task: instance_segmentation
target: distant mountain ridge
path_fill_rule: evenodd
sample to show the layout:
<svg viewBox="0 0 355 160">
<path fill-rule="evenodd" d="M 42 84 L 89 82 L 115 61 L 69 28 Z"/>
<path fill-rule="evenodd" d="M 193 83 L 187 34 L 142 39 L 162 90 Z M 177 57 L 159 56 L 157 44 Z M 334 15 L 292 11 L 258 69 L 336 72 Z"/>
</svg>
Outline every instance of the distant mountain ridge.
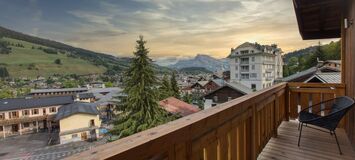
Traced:
<svg viewBox="0 0 355 160">
<path fill-rule="evenodd" d="M 197 56 L 191 59 L 181 60 L 180 60 L 175 64 L 169 66 L 167 67 L 175 69 L 190 68 L 204 68 L 212 72 L 214 72 L 218 70 L 229 70 L 229 67 L 227 59 L 217 59 L 212 57 L 208 55 L 202 54 L 198 54 Z"/>
</svg>

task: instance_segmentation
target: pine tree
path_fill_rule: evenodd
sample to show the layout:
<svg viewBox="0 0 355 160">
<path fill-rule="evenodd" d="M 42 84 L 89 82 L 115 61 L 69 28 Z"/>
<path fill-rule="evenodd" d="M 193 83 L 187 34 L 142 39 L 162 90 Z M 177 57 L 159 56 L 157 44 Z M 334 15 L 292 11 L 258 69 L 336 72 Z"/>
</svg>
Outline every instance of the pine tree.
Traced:
<svg viewBox="0 0 355 160">
<path fill-rule="evenodd" d="M 172 92 L 174 97 L 179 99 L 180 98 L 180 94 L 178 84 L 177 84 L 175 72 L 173 71 L 171 76 L 170 83 Z"/>
<path fill-rule="evenodd" d="M 167 76 L 165 76 L 167 75 L 163 76 L 161 83 L 161 85 L 159 89 L 159 100 L 162 100 L 169 97 L 174 96 L 172 90 L 171 84 Z"/>
<path fill-rule="evenodd" d="M 160 108 L 157 102 L 158 100 L 157 87 L 157 79 L 154 72 L 153 68 L 152 61 L 148 56 L 149 50 L 145 47 L 146 41 L 143 40 L 143 36 L 140 36 L 138 41 L 137 39 L 136 50 L 134 53 L 134 57 L 129 68 L 125 73 L 124 85 L 125 85 L 123 92 L 128 96 L 122 100 L 121 104 L 117 104 L 123 109 L 123 113 L 119 114 L 115 122 L 115 126 L 110 132 L 120 137 L 124 137 L 147 129 L 167 122 L 175 118 L 170 116 L 161 108 Z"/>
</svg>

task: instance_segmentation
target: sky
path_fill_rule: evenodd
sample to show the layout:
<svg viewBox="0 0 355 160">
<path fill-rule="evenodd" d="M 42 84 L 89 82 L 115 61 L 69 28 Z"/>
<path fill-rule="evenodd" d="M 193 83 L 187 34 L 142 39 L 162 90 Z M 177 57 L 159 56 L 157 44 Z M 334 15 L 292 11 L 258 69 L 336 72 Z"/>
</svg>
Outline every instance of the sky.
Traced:
<svg viewBox="0 0 355 160">
<path fill-rule="evenodd" d="M 231 49 L 236 47 L 244 42 L 257 42 L 263 44 L 277 44 L 285 53 L 317 44 L 318 40 L 304 41 L 300 36 L 293 7 L 292 0 L 0 0 L 0 26 L 21 32 L 66 43 L 78 47 L 119 56 L 132 56 L 136 39 L 142 34 L 147 41 L 147 45 L 150 50 L 150 56 L 156 59 L 170 59 L 192 57 L 200 53 L 210 55 L 216 58 L 223 58 L 229 55 Z M 327 43 L 331 40 L 322 40 L 321 43 Z"/>
</svg>

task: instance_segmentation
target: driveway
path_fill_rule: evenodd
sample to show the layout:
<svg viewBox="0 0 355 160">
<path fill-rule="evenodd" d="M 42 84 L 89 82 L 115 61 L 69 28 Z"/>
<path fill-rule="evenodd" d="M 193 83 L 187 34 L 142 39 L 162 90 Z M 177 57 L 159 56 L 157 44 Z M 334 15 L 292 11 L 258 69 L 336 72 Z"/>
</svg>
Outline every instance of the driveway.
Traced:
<svg viewBox="0 0 355 160">
<path fill-rule="evenodd" d="M 92 142 L 77 142 L 60 145 L 47 146 L 47 142 L 49 135 L 46 133 L 38 133 L 34 134 L 30 134 L 12 137 L 5 138 L 0 140 L 0 160 L 6 159 L 15 160 L 20 160 L 24 159 L 29 160 L 50 160 L 63 159 L 63 158 L 83 151 L 88 150 L 98 145 L 106 143 L 106 139 L 102 139 L 98 141 Z"/>
</svg>

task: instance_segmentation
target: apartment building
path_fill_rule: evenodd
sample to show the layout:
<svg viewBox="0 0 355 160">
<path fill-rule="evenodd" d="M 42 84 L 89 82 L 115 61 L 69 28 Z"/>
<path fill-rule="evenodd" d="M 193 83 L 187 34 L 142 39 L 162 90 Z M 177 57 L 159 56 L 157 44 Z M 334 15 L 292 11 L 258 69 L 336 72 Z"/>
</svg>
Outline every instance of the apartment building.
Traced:
<svg viewBox="0 0 355 160">
<path fill-rule="evenodd" d="M 60 96 L 58 97 L 54 97 L 32 98 L 22 98 L 4 99 L 0 99 L 0 134 L 4 139 L 8 136 L 15 135 L 20 135 L 31 132 L 38 132 L 39 130 L 46 129 L 50 130 L 56 123 L 54 120 L 56 114 L 60 106 L 75 102 L 73 96 Z"/>
<path fill-rule="evenodd" d="M 230 74 L 231 82 L 235 82 L 240 83 L 254 90 L 260 90 L 264 88 L 269 87 L 273 85 L 276 79 L 282 78 L 283 74 L 283 69 L 282 50 L 274 44 L 270 45 L 261 45 L 257 43 L 252 43 L 246 42 L 235 48 L 232 48 L 229 56 L 230 70 Z"/>
</svg>

